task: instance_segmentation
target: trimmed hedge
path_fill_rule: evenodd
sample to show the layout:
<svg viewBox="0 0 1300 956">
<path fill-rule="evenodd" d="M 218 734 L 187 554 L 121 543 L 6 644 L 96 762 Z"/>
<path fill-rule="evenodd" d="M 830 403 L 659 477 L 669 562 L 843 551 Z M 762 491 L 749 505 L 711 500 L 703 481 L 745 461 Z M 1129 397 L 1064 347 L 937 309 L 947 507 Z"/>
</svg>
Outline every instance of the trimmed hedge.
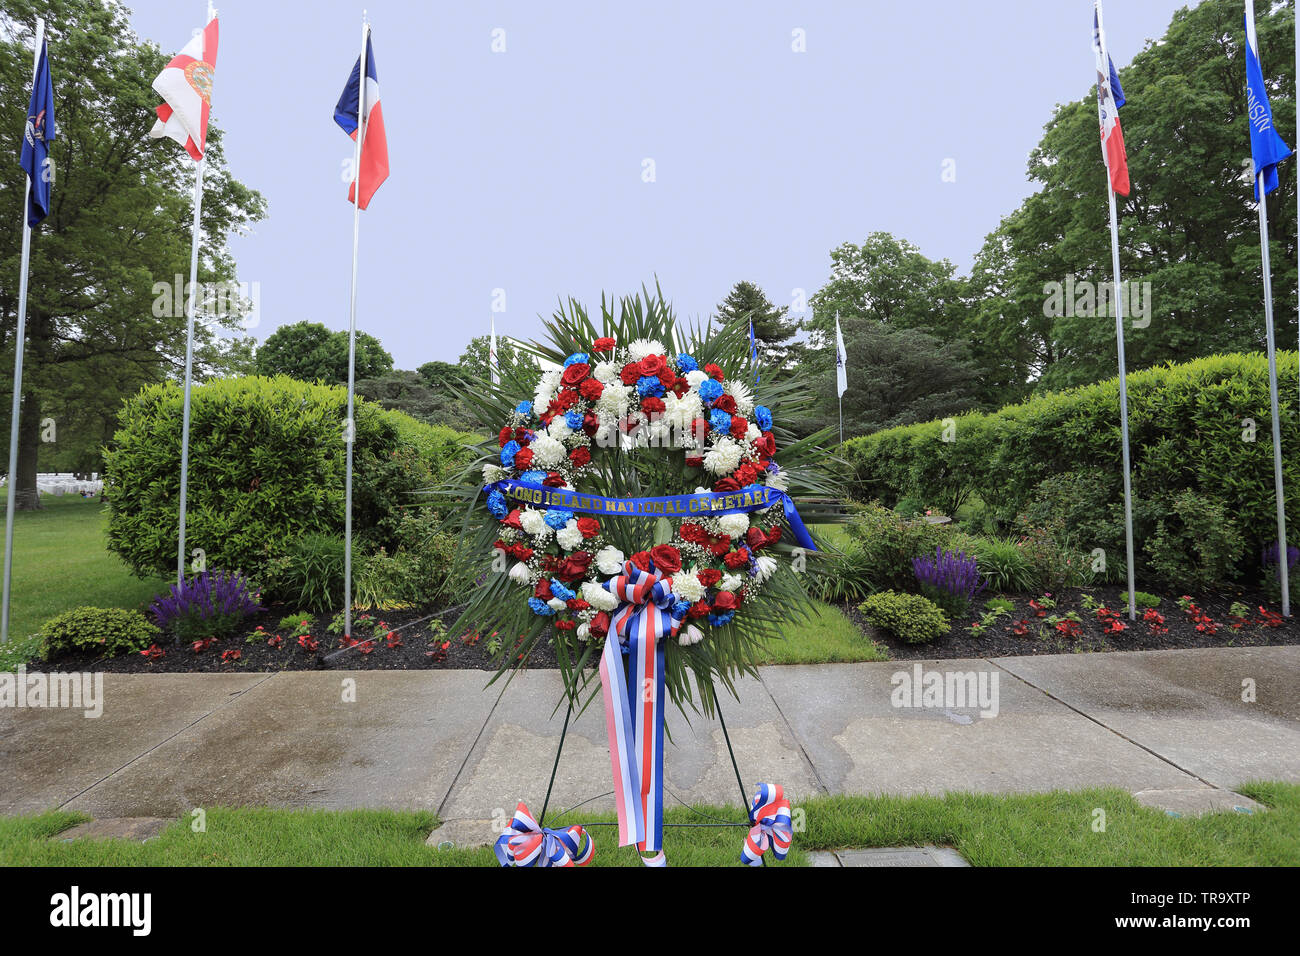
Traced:
<svg viewBox="0 0 1300 956">
<path fill-rule="evenodd" d="M 1118 378 L 1043 396 L 987 414 L 962 414 L 946 422 L 936 421 L 886 430 L 844 443 L 844 456 L 851 464 L 850 491 L 855 497 L 894 506 L 901 498 L 919 499 L 954 512 L 966 499 L 976 495 L 985 503 L 995 528 L 1007 529 L 1051 488 L 1040 484 L 1062 479 L 1091 483 L 1099 498 L 1112 504 L 1105 521 L 1114 526 L 1114 509 L 1123 507 Z M 1151 534 L 1178 494 L 1189 489 L 1221 503 L 1255 552 L 1276 539 L 1273 463 L 1266 356 L 1259 354 L 1228 354 L 1131 373 L 1128 382 L 1135 522 L 1139 536 Z M 1277 353 L 1287 513 L 1300 522 L 1300 428 L 1297 421 L 1297 352 Z M 1067 530 L 1078 532 L 1080 546 L 1091 548 L 1091 529 L 1079 531 L 1076 520 L 1066 517 Z M 1244 419 L 1254 419 L 1255 441 L 1243 440 Z M 1122 546 L 1118 556 L 1108 550 L 1112 567 L 1123 562 Z"/>
<path fill-rule="evenodd" d="M 309 533 L 341 535 L 344 528 L 344 499 L 346 388 L 308 384 L 284 376 L 217 380 L 192 389 L 186 548 L 204 550 L 208 568 L 240 570 L 256 579 L 292 538 Z M 111 512 L 107 544 L 140 576 L 175 572 L 183 392 L 174 382 L 147 387 L 123 405 L 113 447 L 105 451 L 106 479 Z M 355 409 L 353 516 L 361 551 L 397 547 L 402 514 L 418 502 L 414 493 L 447 479 L 467 456 L 468 435 L 425 423 L 358 398 Z"/>
</svg>

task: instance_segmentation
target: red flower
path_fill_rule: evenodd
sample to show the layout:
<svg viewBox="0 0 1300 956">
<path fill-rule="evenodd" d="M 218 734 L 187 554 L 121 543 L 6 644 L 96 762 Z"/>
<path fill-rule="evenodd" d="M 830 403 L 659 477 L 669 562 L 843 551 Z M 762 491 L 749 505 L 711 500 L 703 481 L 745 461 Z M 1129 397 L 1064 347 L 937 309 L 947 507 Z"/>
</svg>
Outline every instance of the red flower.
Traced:
<svg viewBox="0 0 1300 956">
<path fill-rule="evenodd" d="M 631 386 L 636 384 L 641 376 L 640 363 L 631 363 L 624 366 L 620 373 L 620 378 L 623 384 L 627 386 Z"/>
<path fill-rule="evenodd" d="M 582 397 L 593 402 L 597 401 L 603 394 L 604 386 L 601 382 L 594 378 L 588 378 L 582 382 L 579 387 L 579 391 Z"/>
<path fill-rule="evenodd" d="M 648 573 L 651 571 L 651 557 L 649 552 L 642 550 L 633 554 L 630 559 L 637 568 Z"/>
<path fill-rule="evenodd" d="M 600 524 L 598 520 L 589 516 L 583 516 L 576 519 L 577 527 L 584 538 L 592 538 L 598 535 L 600 531 Z"/>
<path fill-rule="evenodd" d="M 499 447 L 503 447 L 513 438 L 513 430 L 508 426 L 504 426 L 499 433 Z"/>
<path fill-rule="evenodd" d="M 728 476 L 718 480 L 713 487 L 714 492 L 729 492 L 739 490 L 740 486 L 739 482 L 733 476 Z"/>
<path fill-rule="evenodd" d="M 776 444 L 775 439 L 771 432 L 764 432 L 754 443 L 756 450 L 763 456 L 770 457 L 775 454 L 776 448 Z"/>
<path fill-rule="evenodd" d="M 689 381 L 684 377 L 679 376 L 674 379 L 671 389 L 679 399 L 689 390 Z"/>
<path fill-rule="evenodd" d="M 768 544 L 774 544 L 780 540 L 782 535 L 782 527 L 778 525 L 772 527 L 766 534 Z"/>
<path fill-rule="evenodd" d="M 222 662 L 238 661 L 242 656 L 242 652 L 237 649 L 230 649 L 222 652 L 221 657 Z"/>
<path fill-rule="evenodd" d="M 697 576 L 701 582 L 706 587 L 712 587 L 719 583 L 722 577 L 721 570 L 710 568 L 706 568 L 698 571 Z"/>
<path fill-rule="evenodd" d="M 747 431 L 749 423 L 743 416 L 734 415 L 731 422 L 730 433 L 733 438 L 739 439 L 743 439 Z"/>
<path fill-rule="evenodd" d="M 713 605 L 715 610 L 722 611 L 735 610 L 738 604 L 737 597 L 733 592 L 725 591 L 721 591 L 715 596 Z"/>
<path fill-rule="evenodd" d="M 579 580 L 585 577 L 592 560 L 592 555 L 585 551 L 575 551 L 561 561 L 555 571 L 556 576 L 566 583 Z"/>
<path fill-rule="evenodd" d="M 756 481 L 758 474 L 756 470 L 752 464 L 745 462 L 738 467 L 733 474 L 739 484 L 745 486 L 752 484 Z"/>
<path fill-rule="evenodd" d="M 585 412 L 582 430 L 588 437 L 594 436 L 599 429 L 599 419 L 593 412 Z"/>
<path fill-rule="evenodd" d="M 616 346 L 616 340 L 612 337 L 599 337 L 593 343 L 593 351 L 600 352 L 612 351 Z"/>
<path fill-rule="evenodd" d="M 737 406 L 734 396 L 725 393 L 713 401 L 712 405 L 715 409 L 719 409 L 733 415 L 737 413 Z"/>
<path fill-rule="evenodd" d="M 651 548 L 650 555 L 656 568 L 664 574 L 673 574 L 681 570 L 682 564 L 681 556 L 678 549 L 669 544 L 661 544 Z"/>
<path fill-rule="evenodd" d="M 566 483 L 564 478 L 560 473 L 552 471 L 548 475 L 543 481 L 543 486 L 556 488 L 563 487 Z"/>
<path fill-rule="evenodd" d="M 692 605 L 687 612 L 689 617 L 694 618 L 701 618 L 706 616 L 710 613 L 711 609 L 707 601 L 701 600 Z"/>
<path fill-rule="evenodd" d="M 535 587 L 534 597 L 547 601 L 551 600 L 553 597 L 549 580 L 545 578 L 541 578 Z"/>
<path fill-rule="evenodd" d="M 579 401 L 580 395 L 574 388 L 562 388 L 558 394 L 555 403 L 560 411 L 566 411 Z M 577 366 L 570 366 L 571 369 Z"/>
<path fill-rule="evenodd" d="M 736 570 L 747 565 L 750 558 L 748 548 L 741 548 L 724 556 L 724 562 L 731 570 Z"/>
<path fill-rule="evenodd" d="M 751 550 L 758 550 L 762 548 L 768 543 L 765 535 L 758 527 L 750 527 L 746 533 L 745 538 L 746 542 Z"/>
<path fill-rule="evenodd" d="M 166 651 L 161 648 L 155 643 L 148 648 L 140 651 L 141 655 L 151 660 L 160 658 L 166 654 Z"/>
<path fill-rule="evenodd" d="M 566 601 L 567 608 L 571 611 L 578 612 L 590 609 L 592 605 L 580 598 L 574 598 Z"/>
<path fill-rule="evenodd" d="M 585 379 L 589 376 L 591 369 L 589 364 L 578 362 L 567 366 L 562 373 L 561 384 L 570 387 L 576 387 Z"/>
<path fill-rule="evenodd" d="M 511 510 L 501 522 L 504 526 L 519 530 L 522 530 L 521 517 L 520 509 L 516 508 Z"/>
<path fill-rule="evenodd" d="M 589 629 L 592 636 L 597 637 L 604 637 L 608 632 L 610 624 L 610 617 L 608 612 L 601 611 L 592 619 L 589 625 Z"/>
<path fill-rule="evenodd" d="M 660 414 L 666 411 L 666 406 L 662 399 L 654 396 L 648 396 L 642 399 L 641 404 L 642 410 L 649 413 Z"/>
<path fill-rule="evenodd" d="M 390 650 L 403 645 L 401 640 L 394 632 L 389 631 L 386 636 L 387 645 Z"/>
<path fill-rule="evenodd" d="M 704 458 L 697 456 L 687 456 L 684 461 L 684 464 L 688 467 L 698 468 L 703 466 Z"/>
<path fill-rule="evenodd" d="M 280 635 L 277 634 L 267 640 L 268 646 L 279 649 L 282 646 L 283 640 Z"/>
<path fill-rule="evenodd" d="M 553 623 L 557 630 L 568 631 L 576 629 L 576 622 L 570 619 L 558 619 Z"/>
<path fill-rule="evenodd" d="M 666 364 L 664 368 L 657 377 L 665 389 L 671 388 L 676 382 L 676 375 Z"/>
<path fill-rule="evenodd" d="M 731 548 L 731 539 L 729 535 L 724 534 L 716 538 L 712 537 L 709 539 L 708 550 L 715 556 L 720 557 L 726 554 Z"/>
<path fill-rule="evenodd" d="M 299 635 L 298 642 L 299 646 L 309 651 L 317 651 L 320 642 L 309 634 Z"/>
<path fill-rule="evenodd" d="M 581 446 L 574 449 L 570 452 L 568 457 L 576 467 L 583 467 L 591 462 L 591 454 L 590 449 L 585 446 Z"/>
<path fill-rule="evenodd" d="M 703 527 L 689 522 L 685 522 L 680 526 L 679 535 L 685 542 L 701 544 L 707 541 L 708 537 L 707 533 Z"/>
<path fill-rule="evenodd" d="M 703 370 L 705 373 L 719 382 L 724 381 L 725 377 L 721 368 L 714 363 L 710 363 L 705 365 Z"/>
<path fill-rule="evenodd" d="M 659 377 L 666 367 L 666 360 L 663 355 L 653 354 L 647 356 L 640 361 L 639 365 L 639 369 L 641 376 L 652 377 Z"/>
</svg>

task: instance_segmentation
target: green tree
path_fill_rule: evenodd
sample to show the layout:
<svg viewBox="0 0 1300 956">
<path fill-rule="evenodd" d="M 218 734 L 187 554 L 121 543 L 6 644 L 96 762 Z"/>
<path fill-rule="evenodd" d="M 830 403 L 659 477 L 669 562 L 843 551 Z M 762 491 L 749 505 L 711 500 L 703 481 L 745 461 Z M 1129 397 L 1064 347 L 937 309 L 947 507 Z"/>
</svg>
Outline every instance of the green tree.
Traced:
<svg viewBox="0 0 1300 956">
<path fill-rule="evenodd" d="M 0 19 L 0 116 L 19 117 L 26 115 L 36 18 L 47 17 L 58 133 L 51 150 L 56 174 L 50 216 L 33 232 L 16 496 L 19 508 L 40 507 L 35 485 L 43 419 L 56 418 L 75 394 L 106 411 L 143 384 L 179 374 L 183 368 L 186 324 L 182 308 L 156 308 L 155 284 L 188 278 L 193 164 L 173 142 L 147 140 L 159 97 L 149 86 L 171 56 L 132 33 L 125 8 L 92 0 L 6 0 Z M 237 278 L 227 239 L 262 217 L 266 209 L 262 197 L 233 178 L 224 160 L 222 131 L 213 123 L 208 135 L 199 278 L 204 283 L 229 283 Z M 0 327 L 6 343 L 5 369 L 13 368 L 21 231 L 0 228 Z M 199 324 L 196 333 L 197 375 L 203 378 L 223 362 L 227 348 L 218 332 L 237 327 L 242 315 L 234 309 Z M 25 188 L 24 174 L 17 162 L 0 163 L 0 220 L 19 224 Z M 104 420 L 73 415 L 57 429 L 58 441 L 92 448 L 106 431 Z M 17 157 L 23 124 L 10 121 L 0 126 L 0 155 Z"/>
<path fill-rule="evenodd" d="M 282 374 L 304 382 L 322 382 L 326 384 L 347 384 L 349 339 L 347 330 L 332 331 L 320 323 L 301 321 L 277 328 L 256 351 L 256 374 L 269 377 Z M 375 378 L 393 371 L 393 359 L 374 336 L 358 331 L 355 337 L 355 375 L 357 380 Z"/>
<path fill-rule="evenodd" d="M 461 375 L 467 378 L 488 378 L 489 335 L 480 335 L 471 339 L 458 361 Z M 534 365 L 533 359 L 519 350 L 512 340 L 503 336 L 498 336 L 497 343 L 498 367 L 503 375 L 526 366 Z"/>
<path fill-rule="evenodd" d="M 803 358 L 805 346 L 796 340 L 799 329 L 799 322 L 788 319 L 788 307 L 777 308 L 768 298 L 761 288 L 752 282 L 741 281 L 734 286 L 717 310 L 717 318 L 724 327 L 739 325 L 747 331 L 752 318 L 756 346 L 759 353 L 760 369 L 788 369 L 798 364 Z"/>
<path fill-rule="evenodd" d="M 404 412 L 423 422 L 464 430 L 473 426 L 474 420 L 465 407 L 444 385 L 454 379 L 457 366 L 441 362 L 433 362 L 424 364 L 417 372 L 395 370 L 376 377 L 360 380 L 355 384 L 358 394 L 387 408 Z M 452 371 L 445 377 L 426 373 L 435 371 L 429 366 L 439 366 Z"/>
</svg>

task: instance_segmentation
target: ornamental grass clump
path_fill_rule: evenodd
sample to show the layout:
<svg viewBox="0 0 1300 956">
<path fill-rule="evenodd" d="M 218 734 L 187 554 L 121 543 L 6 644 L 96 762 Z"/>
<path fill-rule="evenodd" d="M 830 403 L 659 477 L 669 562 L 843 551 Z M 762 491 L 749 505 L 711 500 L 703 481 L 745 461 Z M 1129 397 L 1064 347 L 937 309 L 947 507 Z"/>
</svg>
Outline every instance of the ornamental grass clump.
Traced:
<svg viewBox="0 0 1300 956">
<path fill-rule="evenodd" d="M 251 593 L 246 579 L 239 572 L 205 571 L 170 587 L 168 594 L 156 598 L 150 607 L 157 625 L 182 641 L 224 637 L 234 632 L 244 619 L 264 609 L 257 602 L 257 596 Z"/>
<path fill-rule="evenodd" d="M 923 593 L 953 615 L 958 616 L 964 614 L 976 596 L 984 590 L 986 583 L 979 573 L 976 560 L 961 551 L 954 552 L 937 547 L 934 555 L 913 559 L 912 566 Z"/>
</svg>

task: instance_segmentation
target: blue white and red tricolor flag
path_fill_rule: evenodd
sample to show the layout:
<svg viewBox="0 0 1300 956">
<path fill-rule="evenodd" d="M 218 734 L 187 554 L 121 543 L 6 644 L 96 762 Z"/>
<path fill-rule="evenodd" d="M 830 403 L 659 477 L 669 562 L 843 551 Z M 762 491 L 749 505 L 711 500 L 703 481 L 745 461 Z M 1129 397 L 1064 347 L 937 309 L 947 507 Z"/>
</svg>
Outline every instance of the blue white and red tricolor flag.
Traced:
<svg viewBox="0 0 1300 956">
<path fill-rule="evenodd" d="M 177 56 L 173 58 L 153 82 L 153 89 L 163 97 L 164 103 L 156 108 L 158 119 L 148 135 L 152 138 L 170 137 L 181 144 L 195 161 L 201 160 L 204 154 L 217 56 L 219 29 L 218 19 L 214 15 L 202 32 L 196 34 Z"/>
<path fill-rule="evenodd" d="M 1105 38 L 1102 28 L 1100 0 L 1096 1 L 1094 11 L 1094 47 L 1096 58 L 1098 103 L 1102 148 L 1110 179 L 1111 187 L 1116 194 L 1129 196 L 1130 184 L 1124 141 L 1117 110 L 1126 102 L 1116 69 L 1105 47 Z"/>
<path fill-rule="evenodd" d="M 1259 200 L 1259 173 L 1263 174 L 1265 195 L 1278 187 L 1277 165 L 1293 153 L 1276 131 L 1262 74 L 1252 4 L 1247 1 L 1245 20 L 1248 115 L 1255 186 L 1255 199 Z"/>
<path fill-rule="evenodd" d="M 42 38 L 21 148 L 21 164 L 31 182 L 27 219 L 29 226 L 36 226 L 49 214 L 52 176 L 48 163 L 49 142 L 56 136 L 53 92 L 46 41 Z"/>
<path fill-rule="evenodd" d="M 361 67 L 363 58 L 359 57 L 335 109 L 334 117 L 336 122 L 354 141 L 361 135 L 360 164 L 355 177 L 349 188 L 348 202 L 357 202 L 357 182 L 362 183 L 358 206 L 366 210 L 373 195 L 389 175 L 388 149 L 380 97 L 380 90 L 368 26 L 365 33 L 364 53 L 365 69 L 364 98 L 362 94 Z"/>
</svg>

